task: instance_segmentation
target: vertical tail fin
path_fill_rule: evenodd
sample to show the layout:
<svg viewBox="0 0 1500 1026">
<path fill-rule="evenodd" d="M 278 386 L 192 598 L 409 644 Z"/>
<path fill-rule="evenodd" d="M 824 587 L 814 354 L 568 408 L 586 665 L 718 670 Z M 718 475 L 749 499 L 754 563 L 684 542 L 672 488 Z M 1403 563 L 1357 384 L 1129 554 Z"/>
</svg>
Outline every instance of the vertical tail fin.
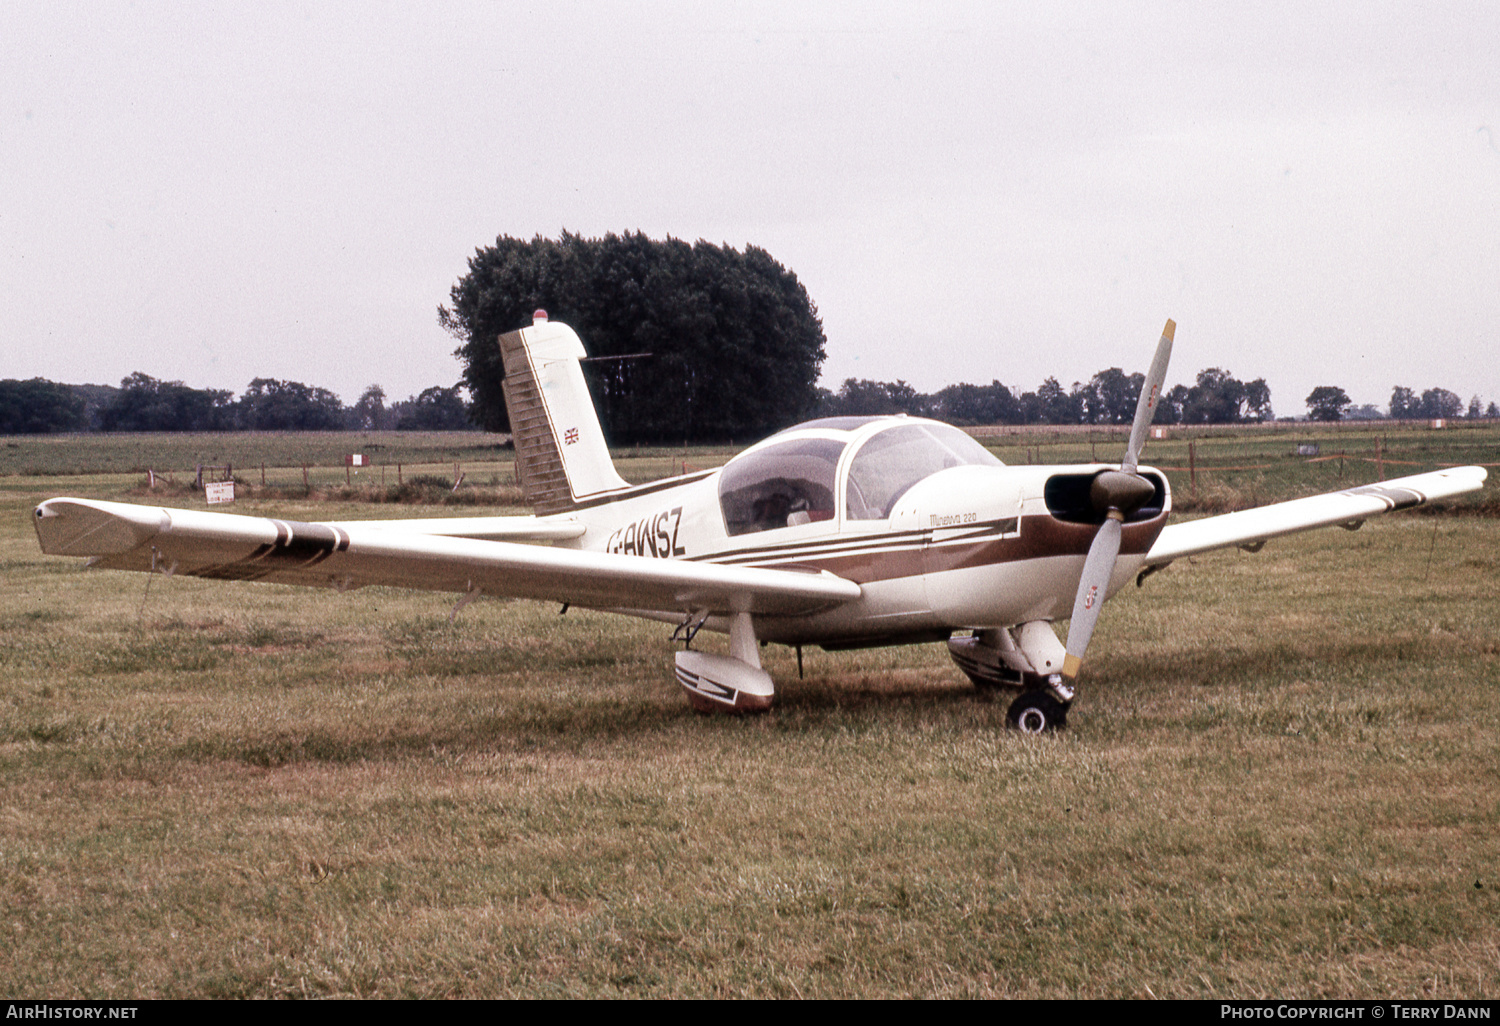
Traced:
<svg viewBox="0 0 1500 1026">
<path fill-rule="evenodd" d="M 615 470 L 578 361 L 587 354 L 576 333 L 565 324 L 548 322 L 540 310 L 532 326 L 499 337 L 506 374 L 503 385 L 514 441 L 517 471 L 525 496 L 539 515 L 565 511 L 584 500 L 629 487 Z"/>
</svg>

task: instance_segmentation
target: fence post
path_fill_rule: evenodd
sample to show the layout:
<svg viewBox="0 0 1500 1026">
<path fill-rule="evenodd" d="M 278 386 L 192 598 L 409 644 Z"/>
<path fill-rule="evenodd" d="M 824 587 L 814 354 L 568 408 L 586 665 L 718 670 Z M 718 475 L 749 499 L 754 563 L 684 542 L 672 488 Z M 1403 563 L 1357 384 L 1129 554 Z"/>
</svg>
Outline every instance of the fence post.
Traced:
<svg viewBox="0 0 1500 1026">
<path fill-rule="evenodd" d="M 305 462 L 303 468 L 304 487 L 309 489 L 308 466 Z"/>
<path fill-rule="evenodd" d="M 1190 486 L 1192 498 L 1196 498 L 1197 494 L 1196 465 L 1196 445 L 1195 441 L 1189 441 Z"/>
<path fill-rule="evenodd" d="M 1383 460 L 1383 440 L 1381 436 L 1377 436 L 1376 441 L 1376 460 L 1379 480 L 1385 480 L 1385 474 Z"/>
<path fill-rule="evenodd" d="M 264 460 L 261 465 L 261 486 L 264 487 L 266 483 L 265 465 Z"/>
</svg>

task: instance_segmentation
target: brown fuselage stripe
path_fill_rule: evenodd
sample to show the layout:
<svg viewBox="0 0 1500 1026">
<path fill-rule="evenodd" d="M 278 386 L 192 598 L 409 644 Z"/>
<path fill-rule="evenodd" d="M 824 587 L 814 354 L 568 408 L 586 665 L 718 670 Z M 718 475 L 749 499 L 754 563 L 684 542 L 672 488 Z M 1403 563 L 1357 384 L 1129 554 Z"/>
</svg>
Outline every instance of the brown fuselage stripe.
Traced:
<svg viewBox="0 0 1500 1026">
<path fill-rule="evenodd" d="M 857 551 L 870 548 L 887 548 L 894 545 L 927 544 L 931 538 L 933 527 L 899 531 L 826 537 L 767 546 L 749 547 L 718 552 L 699 559 L 719 563 L 760 565 L 768 558 L 774 559 L 790 554 L 812 554 L 825 555 L 843 551 Z M 946 538 L 945 542 L 1016 533 L 1020 518 L 1008 517 L 995 520 L 969 524 L 956 528 L 937 528 L 946 531 L 960 530 L 965 533 Z"/>
<path fill-rule="evenodd" d="M 1098 529 L 1094 525 L 1066 523 L 1049 516 L 1026 517 L 1018 534 L 930 542 L 931 530 L 861 538 L 862 548 L 853 549 L 832 539 L 821 549 L 812 544 L 793 547 L 786 562 L 778 562 L 773 549 L 750 564 L 769 569 L 824 570 L 859 584 L 1055 556 L 1086 556 Z M 1145 555 L 1167 523 L 1166 513 L 1152 519 L 1125 526 L 1121 539 L 1120 555 Z M 722 556 L 707 557 L 708 561 L 721 562 Z"/>
</svg>

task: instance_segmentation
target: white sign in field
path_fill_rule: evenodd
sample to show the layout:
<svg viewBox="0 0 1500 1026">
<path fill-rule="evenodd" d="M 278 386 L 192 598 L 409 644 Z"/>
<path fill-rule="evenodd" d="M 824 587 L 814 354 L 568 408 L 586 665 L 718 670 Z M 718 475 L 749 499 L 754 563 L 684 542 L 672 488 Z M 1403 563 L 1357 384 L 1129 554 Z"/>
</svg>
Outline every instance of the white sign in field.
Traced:
<svg viewBox="0 0 1500 1026">
<path fill-rule="evenodd" d="M 234 499 L 234 483 L 232 480 L 223 482 L 209 482 L 204 485 L 207 503 L 211 504 L 232 503 Z"/>
</svg>

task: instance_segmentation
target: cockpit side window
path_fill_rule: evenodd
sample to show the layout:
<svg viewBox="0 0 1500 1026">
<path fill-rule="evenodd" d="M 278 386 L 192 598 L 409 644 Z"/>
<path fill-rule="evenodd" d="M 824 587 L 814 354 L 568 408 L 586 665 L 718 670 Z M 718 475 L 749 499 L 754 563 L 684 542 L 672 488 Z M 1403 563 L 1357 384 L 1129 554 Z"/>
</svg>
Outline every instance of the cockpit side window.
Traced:
<svg viewBox="0 0 1500 1026">
<path fill-rule="evenodd" d="M 898 500 L 917 482 L 941 470 L 962 465 L 1002 465 L 998 459 L 970 436 L 958 429 L 938 424 L 914 424 L 893 427 L 869 438 L 854 457 L 849 469 L 845 516 L 851 520 L 877 520 L 889 517 Z"/>
<path fill-rule="evenodd" d="M 719 479 L 720 500 L 727 531 L 731 536 L 829 520 L 834 517 L 836 468 L 846 443 L 838 440 L 806 438 L 771 446 L 738 458 L 726 466 Z"/>
</svg>

